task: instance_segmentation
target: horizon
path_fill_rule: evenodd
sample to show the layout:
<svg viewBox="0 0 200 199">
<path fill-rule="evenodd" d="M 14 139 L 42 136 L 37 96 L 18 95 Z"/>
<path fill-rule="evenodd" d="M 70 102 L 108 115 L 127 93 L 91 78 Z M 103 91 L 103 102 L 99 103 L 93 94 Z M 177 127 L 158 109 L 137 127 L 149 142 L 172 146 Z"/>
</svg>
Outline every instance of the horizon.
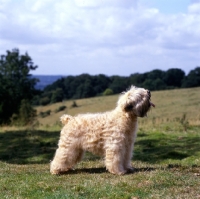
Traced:
<svg viewBox="0 0 200 199">
<path fill-rule="evenodd" d="M 61 76 L 65 77 L 70 76 L 78 76 L 83 74 L 87 74 L 93 76 L 99 75 L 112 76 L 123 76 L 121 75 L 116 74 L 110 75 L 109 75 L 101 73 L 97 74 L 83 73 L 78 74 L 74 75 L 69 74 L 65 75 L 57 74 L 34 74 L 30 73 L 30 75 L 39 76 Z M 124 74 L 124 77 L 127 77 L 134 74 L 140 74 L 147 73 L 151 72 L 155 70 L 161 70 L 164 72 L 168 71 L 167 70 L 174 69 L 180 69 L 184 71 L 186 76 L 187 75 L 188 75 L 190 71 L 195 69 L 196 68 L 200 66 L 197 66 L 195 67 L 186 73 L 187 72 L 180 68 L 170 68 L 166 70 L 162 70 L 162 69 L 153 69 L 142 73 L 138 72 L 132 73 L 126 76 Z"/>
</svg>

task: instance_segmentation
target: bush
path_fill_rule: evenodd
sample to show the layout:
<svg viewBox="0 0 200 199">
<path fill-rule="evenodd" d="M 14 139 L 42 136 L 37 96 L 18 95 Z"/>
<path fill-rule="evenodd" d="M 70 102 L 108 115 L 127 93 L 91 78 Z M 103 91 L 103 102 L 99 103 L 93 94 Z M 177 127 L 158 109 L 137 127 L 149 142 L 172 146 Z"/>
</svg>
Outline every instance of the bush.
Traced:
<svg viewBox="0 0 200 199">
<path fill-rule="evenodd" d="M 55 113 L 62 111 L 66 109 L 66 105 L 65 107 L 64 105 L 59 107 L 55 110 Z"/>
<path fill-rule="evenodd" d="M 21 126 L 26 125 L 33 124 L 36 119 L 36 110 L 32 107 L 30 102 L 28 101 L 30 100 L 23 99 L 21 102 L 19 110 L 19 113 L 18 114 L 14 113 L 11 118 L 11 122 L 13 125 L 17 125 Z"/>
<path fill-rule="evenodd" d="M 77 103 L 75 102 L 77 101 L 73 101 L 72 106 L 71 104 L 71 108 L 73 108 L 78 107 Z"/>
<path fill-rule="evenodd" d="M 45 97 L 40 100 L 40 104 L 44 106 L 50 103 L 50 99 L 47 97 Z"/>
<path fill-rule="evenodd" d="M 40 112 L 39 115 L 39 116 L 43 118 L 49 116 L 51 112 L 51 110 L 48 110 L 44 112 Z"/>
<path fill-rule="evenodd" d="M 113 94 L 113 90 L 109 88 L 107 88 L 103 93 L 104 96 L 111 95 Z"/>
</svg>

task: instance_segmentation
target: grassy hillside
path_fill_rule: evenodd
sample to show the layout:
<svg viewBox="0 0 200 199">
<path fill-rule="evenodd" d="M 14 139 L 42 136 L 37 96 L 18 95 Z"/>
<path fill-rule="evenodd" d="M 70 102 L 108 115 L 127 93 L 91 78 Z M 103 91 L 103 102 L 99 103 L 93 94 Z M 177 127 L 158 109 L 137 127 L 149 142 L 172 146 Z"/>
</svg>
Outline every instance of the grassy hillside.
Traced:
<svg viewBox="0 0 200 199">
<path fill-rule="evenodd" d="M 173 121 L 177 121 L 183 118 L 185 114 L 187 122 L 193 125 L 200 125 L 200 87 L 197 88 L 185 89 L 172 90 L 152 92 L 152 101 L 157 107 L 148 114 L 148 118 L 144 118 L 139 120 L 144 120 L 143 123 L 147 124 L 151 123 L 160 125 L 159 124 Z M 116 105 L 119 95 L 115 95 L 113 96 L 99 97 L 84 99 L 76 100 L 78 107 L 74 108 L 70 108 L 73 102 L 71 100 L 46 106 L 37 107 L 37 113 L 48 111 L 46 110 L 51 110 L 51 115 L 44 118 L 38 117 L 39 124 L 51 126 L 59 122 L 59 117 L 65 114 L 75 115 L 79 113 L 96 112 L 102 112 L 114 109 Z M 55 110 L 62 105 L 68 106 L 66 110 L 56 113 L 55 114 Z"/>
<path fill-rule="evenodd" d="M 105 168 L 103 158 L 87 153 L 82 161 L 76 166 L 74 170 L 65 175 L 58 176 L 54 176 L 49 173 L 49 163 L 52 158 L 56 150 L 61 126 L 59 122 L 59 117 L 65 113 L 73 115 L 80 113 L 91 112 L 100 112 L 114 109 L 119 96 L 98 97 L 88 99 L 76 100 L 78 107 L 71 108 L 73 101 L 68 101 L 43 107 L 37 107 L 37 112 L 51 110 L 51 115 L 44 118 L 38 116 L 38 120 L 41 126 L 37 128 L 29 127 L 25 128 L 11 127 L 0 127 L 0 198 L 16 198 L 21 199 L 28 198 L 47 199 L 45 198 L 60 199 L 68 198 L 83 199 L 105 198 L 112 199 L 143 199 L 150 198 L 161 199 L 176 198 L 193 199 L 200 198 L 200 100 L 200 88 L 187 89 L 155 92 L 152 92 L 152 101 L 156 104 L 156 108 L 152 108 L 147 118 L 140 118 L 139 123 L 138 136 L 135 144 L 134 155 L 132 162 L 136 172 L 128 175 L 119 176 L 108 173 Z M 61 112 L 55 113 L 55 110 L 62 105 L 69 107 Z"/>
</svg>

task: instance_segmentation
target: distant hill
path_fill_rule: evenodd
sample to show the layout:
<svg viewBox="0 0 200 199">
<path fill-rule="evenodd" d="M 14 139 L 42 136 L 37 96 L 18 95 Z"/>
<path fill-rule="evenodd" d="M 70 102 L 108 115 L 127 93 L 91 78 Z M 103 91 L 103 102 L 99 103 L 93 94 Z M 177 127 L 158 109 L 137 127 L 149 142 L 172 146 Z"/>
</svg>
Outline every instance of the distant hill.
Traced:
<svg viewBox="0 0 200 199">
<path fill-rule="evenodd" d="M 46 86 L 51 84 L 59 79 L 63 77 L 67 77 L 66 76 L 56 75 L 33 75 L 31 76 L 40 80 L 36 85 L 35 88 L 41 90 L 43 90 Z"/>
</svg>

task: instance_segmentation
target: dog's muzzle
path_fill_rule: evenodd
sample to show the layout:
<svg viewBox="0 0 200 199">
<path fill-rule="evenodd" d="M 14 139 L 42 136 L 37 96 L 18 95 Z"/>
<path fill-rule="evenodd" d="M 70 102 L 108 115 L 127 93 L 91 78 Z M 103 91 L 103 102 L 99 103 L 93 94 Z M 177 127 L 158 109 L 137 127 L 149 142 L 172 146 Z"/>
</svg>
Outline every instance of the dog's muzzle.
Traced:
<svg viewBox="0 0 200 199">
<path fill-rule="evenodd" d="M 155 104 L 151 102 L 151 93 L 148 89 L 147 91 L 149 98 L 149 102 L 151 108 L 152 105 L 155 109 Z"/>
</svg>

